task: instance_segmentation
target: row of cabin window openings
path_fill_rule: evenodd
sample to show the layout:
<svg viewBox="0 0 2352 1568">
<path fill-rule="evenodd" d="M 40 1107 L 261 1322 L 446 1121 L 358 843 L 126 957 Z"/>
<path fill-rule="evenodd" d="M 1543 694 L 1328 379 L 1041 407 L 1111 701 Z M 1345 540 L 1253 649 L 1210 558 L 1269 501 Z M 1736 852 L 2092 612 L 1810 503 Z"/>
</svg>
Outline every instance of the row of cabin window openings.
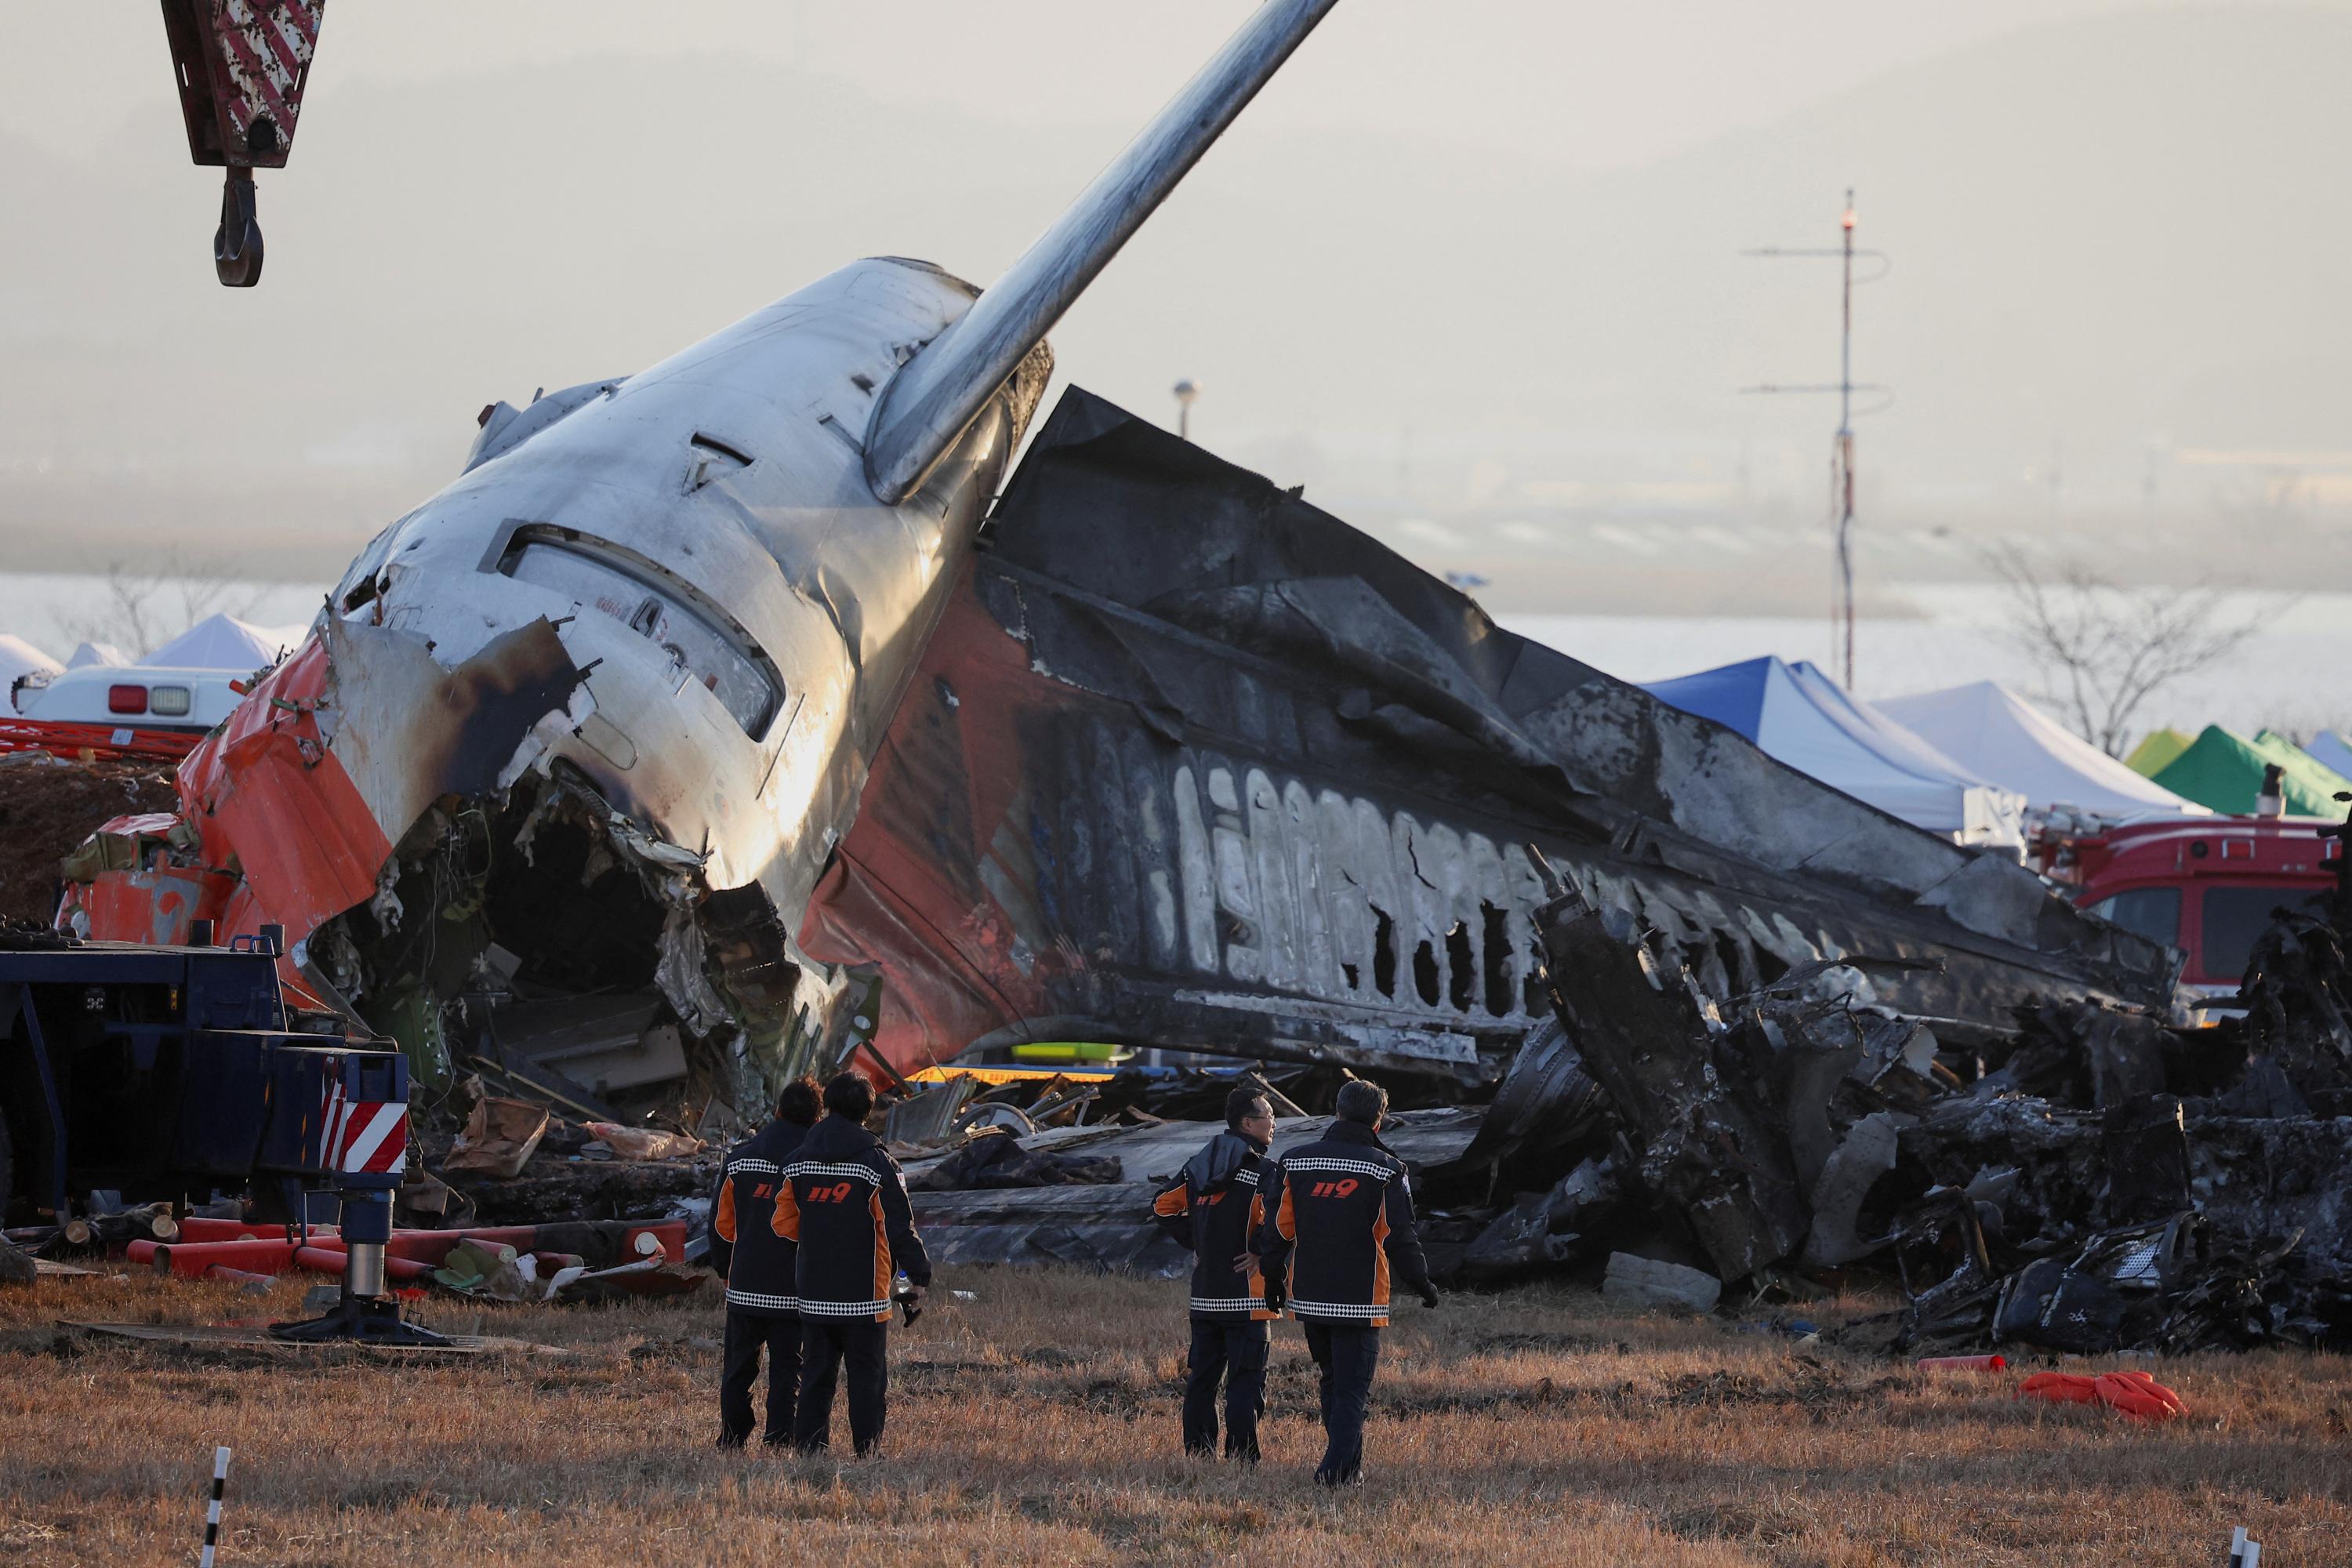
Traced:
<svg viewBox="0 0 2352 1568">
<path fill-rule="evenodd" d="M 1466 922 L 1456 921 L 1444 935 L 1442 964 L 1436 944 L 1425 939 L 1416 944 L 1412 955 L 1412 991 L 1423 1005 L 1433 1008 L 1444 1005 L 1466 1016 L 1481 1004 L 1493 1017 L 1508 1016 L 1513 1004 L 1507 913 L 1484 900 L 1480 903 L 1481 940 L 1474 946 Z M 1383 998 L 1396 999 L 1399 981 L 1397 928 L 1393 916 L 1375 903 L 1370 906 L 1375 921 L 1371 983 Z M 1519 1003 L 1528 1016 L 1540 1016 L 1549 1009 L 1538 965 L 1530 964 Z M 1715 948 L 1727 984 L 1736 991 L 1741 988 L 1741 953 L 1730 937 L 1718 933 Z M 1789 967 L 1760 950 L 1754 956 L 1760 983 L 1769 984 Z M 1360 965 L 1343 961 L 1339 968 L 1351 991 L 1364 989 Z"/>
<path fill-rule="evenodd" d="M 1494 1017 L 1508 1016 L 1514 1006 L 1507 912 L 1483 900 L 1480 906 L 1481 940 L 1474 943 L 1467 922 L 1456 921 L 1444 936 L 1442 961 L 1437 943 L 1425 939 L 1415 945 L 1412 960 L 1412 990 L 1425 1007 L 1446 1006 L 1465 1016 L 1480 1005 Z M 1377 904 L 1369 905 L 1375 920 L 1370 985 L 1385 998 L 1397 999 L 1400 981 L 1398 930 L 1394 917 Z M 1360 965 L 1344 961 L 1339 967 L 1350 990 L 1362 991 L 1365 985 Z M 1542 1006 L 1540 990 L 1531 968 L 1524 1007 L 1532 1014 Z"/>
</svg>

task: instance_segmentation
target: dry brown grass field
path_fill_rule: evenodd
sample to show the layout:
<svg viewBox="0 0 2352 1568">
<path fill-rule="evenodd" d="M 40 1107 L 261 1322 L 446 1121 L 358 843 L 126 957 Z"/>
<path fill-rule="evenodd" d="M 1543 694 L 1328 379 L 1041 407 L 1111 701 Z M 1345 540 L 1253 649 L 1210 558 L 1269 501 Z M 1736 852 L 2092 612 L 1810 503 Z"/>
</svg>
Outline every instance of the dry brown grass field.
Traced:
<svg viewBox="0 0 2352 1568">
<path fill-rule="evenodd" d="M 711 1298 L 603 1310 L 428 1306 L 436 1327 L 531 1338 L 578 1352 L 389 1368 L 341 1353 L 277 1366 L 60 1336 L 57 1319 L 203 1322 L 299 1311 L 299 1282 L 283 1280 L 268 1300 L 144 1277 L 47 1282 L 0 1296 L 0 1562 L 118 1568 L 194 1563 L 214 1444 L 234 1446 L 223 1568 L 749 1564 L 1113 1563 L 1579 1564 L 1837 1565 L 1909 1563 L 2221 1565 L 2233 1524 L 2249 1525 L 2276 1568 L 2352 1563 L 2352 1359 L 2284 1352 L 2148 1363 L 2188 1399 L 2189 1418 L 2155 1428 L 2088 1409 L 2013 1404 L 2010 1377 L 1934 1374 L 1710 1321 L 1622 1314 L 1583 1289 L 1532 1288 L 1405 1309 L 1390 1335 L 1368 1436 L 1369 1484 L 1337 1497 L 1314 1488 L 1313 1375 L 1295 1325 L 1277 1326 L 1265 1465 L 1254 1473 L 1180 1457 L 1174 1404 L 1182 1352 L 1182 1287 L 1073 1274 L 971 1270 L 947 1281 L 978 1299 L 946 1300 L 895 1339 L 890 1430 L 878 1462 L 715 1451 L 718 1307 Z"/>
</svg>

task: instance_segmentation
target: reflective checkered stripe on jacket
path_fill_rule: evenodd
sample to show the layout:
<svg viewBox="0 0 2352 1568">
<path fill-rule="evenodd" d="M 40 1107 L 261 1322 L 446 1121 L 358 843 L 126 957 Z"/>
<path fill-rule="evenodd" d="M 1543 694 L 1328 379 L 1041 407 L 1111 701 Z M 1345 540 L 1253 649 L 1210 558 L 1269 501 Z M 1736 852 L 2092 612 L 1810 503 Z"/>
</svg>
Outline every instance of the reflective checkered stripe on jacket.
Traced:
<svg viewBox="0 0 2352 1568">
<path fill-rule="evenodd" d="M 1325 1142 L 1286 1156 L 1280 1163 L 1282 1190 L 1278 1197 L 1277 1228 L 1294 1242 L 1287 1277 L 1289 1310 L 1299 1318 L 1382 1327 L 1388 1321 L 1391 1300 L 1387 1202 L 1389 1184 L 1403 1178 L 1402 1167 L 1379 1160 L 1320 1152 L 1331 1146 Z"/>
<path fill-rule="evenodd" d="M 730 1307 L 761 1315 L 790 1315 L 799 1311 L 795 1290 L 796 1260 L 794 1244 L 772 1232 L 772 1212 L 782 1180 L 781 1164 L 766 1152 L 745 1152 L 753 1150 L 784 1152 L 797 1143 L 797 1129 L 771 1128 L 731 1151 L 726 1162 L 712 1222 L 713 1232 L 732 1246 L 724 1300 Z"/>
<path fill-rule="evenodd" d="M 896 1271 L 880 1194 L 884 1173 L 863 1163 L 799 1161 L 784 1165 L 779 1196 L 780 1212 L 788 1204 L 795 1213 L 799 1245 L 797 1309 L 803 1318 L 887 1321 L 891 1310 L 890 1291 Z"/>
<path fill-rule="evenodd" d="M 1272 1319 L 1276 1316 L 1265 1309 L 1265 1277 L 1253 1269 L 1247 1275 L 1232 1272 L 1234 1257 L 1246 1252 L 1265 1219 L 1265 1204 L 1258 1200 L 1258 1166 L 1244 1166 L 1225 1180 L 1223 1191 L 1201 1194 L 1193 1232 L 1198 1252 L 1192 1259 L 1192 1317 L 1220 1317 L 1223 1319 Z"/>
<path fill-rule="evenodd" d="M 771 1295 L 730 1287 L 725 1291 L 725 1300 L 730 1306 L 769 1311 L 797 1314 L 801 1309 L 796 1297 L 786 1295 Z"/>
</svg>

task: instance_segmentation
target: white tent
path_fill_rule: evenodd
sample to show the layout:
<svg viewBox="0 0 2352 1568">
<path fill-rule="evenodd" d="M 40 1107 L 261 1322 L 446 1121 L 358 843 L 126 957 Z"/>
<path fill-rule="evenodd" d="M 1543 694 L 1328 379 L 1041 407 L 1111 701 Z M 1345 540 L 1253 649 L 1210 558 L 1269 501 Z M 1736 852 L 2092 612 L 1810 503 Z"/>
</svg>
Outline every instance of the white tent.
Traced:
<svg viewBox="0 0 2352 1568">
<path fill-rule="evenodd" d="M 143 666 L 161 668 L 222 669 L 248 673 L 270 665 L 285 643 L 280 632 L 256 626 L 224 613 L 208 616 L 139 661 Z"/>
<path fill-rule="evenodd" d="M 78 669 L 92 666 L 121 667 L 129 665 L 131 661 L 112 643 L 84 641 L 79 645 L 67 661 L 66 668 Z"/>
<path fill-rule="evenodd" d="M 56 660 L 24 639 L 9 634 L 0 634 L 0 695 L 12 691 L 17 680 L 32 675 L 52 675 L 61 672 L 63 667 Z M 0 715 L 6 711 L 4 694 L 0 696 Z"/>
<path fill-rule="evenodd" d="M 1767 657 L 1651 685 L 1645 689 L 1670 705 L 1726 724 L 1749 738 L 1766 753 L 1830 786 L 1918 826 L 1973 846 L 2022 846 L 2024 798 L 1972 773 L 1872 705 L 1853 698 L 1812 665 Z"/>
<path fill-rule="evenodd" d="M 2021 697 L 1990 679 L 1880 702 L 1880 710 L 1973 773 L 2024 795 L 2037 813 L 2065 806 L 2113 822 L 2210 814 L 2208 809 L 2173 794 L 2074 735 Z"/>
</svg>

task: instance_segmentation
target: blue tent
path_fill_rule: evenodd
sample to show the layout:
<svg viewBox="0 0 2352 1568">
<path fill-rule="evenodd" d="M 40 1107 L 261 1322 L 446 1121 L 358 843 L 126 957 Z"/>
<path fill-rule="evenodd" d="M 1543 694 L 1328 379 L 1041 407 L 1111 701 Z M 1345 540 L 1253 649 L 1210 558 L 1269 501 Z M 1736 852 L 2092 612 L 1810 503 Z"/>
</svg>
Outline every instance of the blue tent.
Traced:
<svg viewBox="0 0 2352 1568">
<path fill-rule="evenodd" d="M 1671 706 L 1722 723 L 1749 739 L 1769 755 L 1823 783 L 1916 826 L 1971 844 L 2018 846 L 2022 843 L 2023 796 L 1981 779 L 1871 705 L 1853 697 L 1808 661 L 1792 664 L 1767 656 L 1650 685 L 1645 689 Z"/>
<path fill-rule="evenodd" d="M 2332 729 L 2322 731 L 2302 749 L 2327 767 L 2338 773 L 2352 777 L 2352 745 Z"/>
</svg>

